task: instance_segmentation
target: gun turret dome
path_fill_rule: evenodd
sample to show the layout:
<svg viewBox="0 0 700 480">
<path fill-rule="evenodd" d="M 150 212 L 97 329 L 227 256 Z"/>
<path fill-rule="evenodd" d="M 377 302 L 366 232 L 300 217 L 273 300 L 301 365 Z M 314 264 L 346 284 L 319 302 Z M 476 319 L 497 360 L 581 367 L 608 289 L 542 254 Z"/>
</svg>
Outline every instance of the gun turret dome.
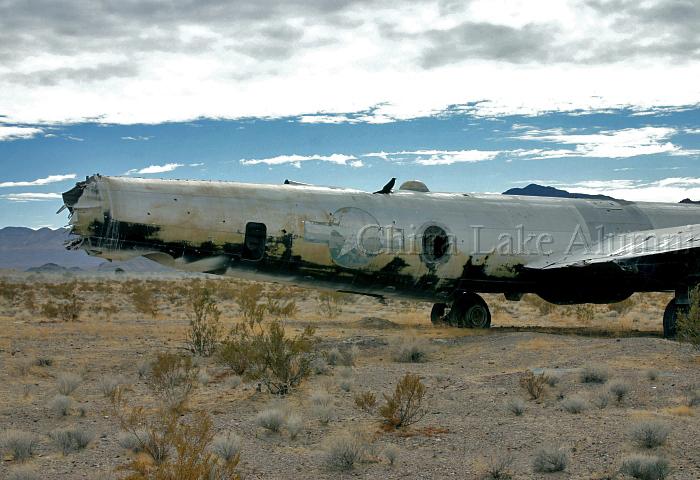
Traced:
<svg viewBox="0 0 700 480">
<path fill-rule="evenodd" d="M 421 192 L 425 193 L 429 191 L 428 187 L 422 182 L 417 180 L 408 180 L 410 181 L 403 182 L 398 190 L 406 191 L 410 191 Z"/>
</svg>

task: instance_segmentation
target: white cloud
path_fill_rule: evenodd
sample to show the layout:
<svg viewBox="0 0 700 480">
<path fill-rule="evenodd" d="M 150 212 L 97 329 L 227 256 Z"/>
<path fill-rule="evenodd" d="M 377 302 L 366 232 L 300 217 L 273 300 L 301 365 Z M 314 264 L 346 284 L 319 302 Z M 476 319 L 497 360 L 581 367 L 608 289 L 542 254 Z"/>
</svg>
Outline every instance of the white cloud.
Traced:
<svg viewBox="0 0 700 480">
<path fill-rule="evenodd" d="M 554 184 L 557 188 L 561 188 L 571 192 L 591 194 L 604 194 L 615 198 L 633 201 L 677 202 L 685 198 L 689 198 L 693 200 L 700 200 L 700 178 L 694 177 L 675 177 L 646 182 L 635 180 L 593 180 L 578 182 L 571 184 Z"/>
<path fill-rule="evenodd" d="M 153 138 L 152 136 L 124 136 L 120 138 L 123 140 L 132 141 L 147 141 Z"/>
<path fill-rule="evenodd" d="M 493 159 L 503 152 L 497 151 L 465 150 L 448 150 L 424 149 L 420 150 L 391 152 L 374 152 L 361 155 L 364 157 L 376 157 L 388 161 L 394 161 L 400 163 L 413 163 L 426 166 L 445 165 L 450 165 L 456 163 L 474 163 Z"/>
<path fill-rule="evenodd" d="M 0 141 L 5 141 L 21 139 L 28 139 L 32 138 L 37 135 L 43 133 L 43 130 L 39 128 L 29 127 L 5 126 L 0 126 Z"/>
<path fill-rule="evenodd" d="M 65 138 L 72 141 L 83 142 L 84 140 L 83 138 L 69 135 L 68 134 Z"/>
<path fill-rule="evenodd" d="M 531 159 L 538 159 L 572 157 L 623 158 L 645 155 L 665 153 L 675 155 L 684 155 L 697 153 L 693 151 L 685 151 L 668 140 L 677 133 L 677 129 L 664 127 L 642 127 L 600 132 L 593 134 L 566 133 L 561 130 L 532 130 L 514 138 L 525 140 L 530 140 L 567 145 L 574 145 L 573 149 L 539 149 L 528 151 L 520 151 L 522 155 L 534 155 Z"/>
<path fill-rule="evenodd" d="M 151 174 L 169 172 L 185 165 L 184 164 L 176 163 L 169 163 L 164 165 L 151 165 L 147 167 L 139 169 L 131 169 L 126 172 L 125 171 L 125 175 L 140 174 Z"/>
<path fill-rule="evenodd" d="M 0 198 L 11 201 L 16 202 L 25 202 L 44 201 L 48 201 L 62 198 L 61 194 L 57 193 L 16 193 L 14 194 L 0 195 Z"/>
<path fill-rule="evenodd" d="M 355 156 L 335 153 L 330 155 L 309 155 L 307 156 L 294 154 L 290 155 L 281 155 L 273 157 L 260 159 L 241 159 L 240 163 L 244 165 L 256 165 L 260 164 L 275 165 L 291 164 L 299 169 L 302 162 L 311 161 L 319 161 L 332 163 L 340 165 L 349 165 L 353 167 L 361 167 L 363 164 Z"/>
<path fill-rule="evenodd" d="M 0 182 L 0 187 L 19 187 L 38 186 L 65 181 L 66 180 L 75 179 L 77 174 L 63 174 L 61 175 L 50 175 L 44 178 L 40 178 L 32 181 L 10 181 Z"/>
<path fill-rule="evenodd" d="M 197 167 L 205 165 L 204 163 L 192 163 L 187 165 L 190 167 Z"/>
<path fill-rule="evenodd" d="M 700 101 L 696 26 L 687 24 L 697 18 L 687 14 L 669 21 L 672 2 L 582 2 L 578 0 L 536 2 L 475 1 L 463 2 L 414 1 L 385 4 L 371 1 L 323 2 L 242 2 L 240 8 L 223 8 L 216 2 L 182 2 L 173 11 L 140 5 L 116 10 L 104 3 L 66 2 L 61 15 L 52 15 L 37 23 L 37 7 L 10 2 L 0 18 L 0 30 L 15 41 L 0 46 L 0 104 L 9 121 L 20 123 L 97 121 L 109 123 L 152 123 L 208 118 L 303 116 L 301 121 L 329 122 L 348 121 L 382 122 L 433 114 L 454 105 L 478 102 L 465 110 L 478 115 L 531 114 L 550 111 L 602 110 L 630 106 L 641 112 L 667 107 L 694 105 Z M 369 112 L 365 115 L 334 117 L 333 113 Z M 67 18 L 84 26 L 76 31 Z"/>
</svg>

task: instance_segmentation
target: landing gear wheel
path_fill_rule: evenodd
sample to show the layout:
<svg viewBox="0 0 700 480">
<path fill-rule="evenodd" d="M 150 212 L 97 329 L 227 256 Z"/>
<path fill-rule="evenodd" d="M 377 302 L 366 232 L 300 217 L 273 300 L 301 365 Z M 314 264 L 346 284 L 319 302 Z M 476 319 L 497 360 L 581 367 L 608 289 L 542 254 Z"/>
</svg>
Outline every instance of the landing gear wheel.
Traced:
<svg viewBox="0 0 700 480">
<path fill-rule="evenodd" d="M 663 334 L 664 338 L 672 339 L 676 338 L 677 332 L 677 323 L 678 315 L 687 311 L 687 305 L 678 305 L 675 299 L 672 299 L 666 307 L 663 317 Z"/>
<path fill-rule="evenodd" d="M 437 325 L 444 322 L 445 313 L 447 305 L 444 303 L 434 303 L 431 311 L 430 318 L 433 325 Z"/>
<path fill-rule="evenodd" d="M 450 311 L 449 318 L 449 324 L 462 328 L 489 328 L 491 324 L 491 317 L 490 312 L 486 303 L 480 296 L 473 293 L 466 293 L 458 296 L 455 300 Z"/>
</svg>

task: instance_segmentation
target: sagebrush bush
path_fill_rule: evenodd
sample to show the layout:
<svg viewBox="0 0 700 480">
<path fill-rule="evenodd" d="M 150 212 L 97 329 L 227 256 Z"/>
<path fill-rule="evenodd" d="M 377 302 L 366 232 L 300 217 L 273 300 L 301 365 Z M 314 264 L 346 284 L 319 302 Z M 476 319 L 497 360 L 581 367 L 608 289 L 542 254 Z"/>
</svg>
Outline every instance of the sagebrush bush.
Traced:
<svg viewBox="0 0 700 480">
<path fill-rule="evenodd" d="M 567 452 L 560 448 L 544 448 L 537 451 L 533 463 L 533 470 L 537 473 L 550 473 L 564 471 L 568 465 L 569 458 Z"/>
<path fill-rule="evenodd" d="M 355 405 L 362 410 L 367 413 L 373 413 L 377 403 L 376 395 L 370 391 L 366 391 L 354 395 L 354 399 Z"/>
<path fill-rule="evenodd" d="M 352 469 L 362 459 L 365 448 L 361 440 L 358 436 L 352 435 L 346 433 L 332 438 L 327 443 L 327 447 L 325 455 L 325 464 L 328 469 L 336 471 L 347 471 Z"/>
<path fill-rule="evenodd" d="M 517 416 L 521 416 L 525 412 L 526 408 L 526 403 L 520 398 L 511 398 L 506 401 L 506 409 L 510 412 Z"/>
<path fill-rule="evenodd" d="M 57 384 L 57 389 L 60 394 L 65 395 L 69 395 L 73 393 L 82 383 L 82 378 L 78 375 L 73 373 L 67 372 L 63 372 L 58 375 L 56 380 Z"/>
<path fill-rule="evenodd" d="M 291 413 L 286 420 L 286 428 L 289 434 L 291 439 L 294 440 L 303 429 L 303 421 L 301 416 L 297 413 Z"/>
<path fill-rule="evenodd" d="M 49 403 L 49 408 L 55 415 L 60 416 L 65 416 L 69 415 L 71 409 L 73 404 L 72 398 L 66 395 L 59 394 L 54 396 Z"/>
<path fill-rule="evenodd" d="M 347 300 L 347 294 L 333 291 L 323 291 L 318 293 L 317 301 L 318 310 L 321 315 L 328 318 L 335 318 L 342 313 L 343 307 Z"/>
<path fill-rule="evenodd" d="M 151 364 L 150 374 L 147 380 L 147 384 L 151 390 L 167 408 L 173 411 L 181 411 L 186 403 L 191 392 L 195 387 L 198 370 L 194 365 L 191 356 L 171 353 L 160 353 Z"/>
<path fill-rule="evenodd" d="M 620 471 L 625 474 L 640 480 L 663 480 L 671 473 L 671 469 L 669 463 L 665 458 L 640 454 L 636 454 L 623 459 Z"/>
<path fill-rule="evenodd" d="M 257 425 L 271 432 L 278 433 L 285 424 L 285 414 L 281 409 L 275 408 L 268 408 L 258 413 L 255 420 Z"/>
<path fill-rule="evenodd" d="M 511 468 L 513 461 L 513 457 L 507 454 L 503 454 L 498 456 L 493 456 L 489 459 L 483 480 L 510 480 L 512 477 Z"/>
<path fill-rule="evenodd" d="M 211 445 L 211 450 L 219 457 L 225 461 L 228 462 L 235 460 L 240 454 L 241 442 L 241 438 L 233 432 L 227 432 L 226 434 L 215 436 Z"/>
<path fill-rule="evenodd" d="M 648 420 L 646 421 L 642 421 L 633 426 L 630 431 L 630 435 L 634 443 L 643 448 L 652 449 L 665 444 L 671 431 L 670 426 L 662 422 L 655 420 Z"/>
<path fill-rule="evenodd" d="M 328 365 L 335 366 L 345 366 L 350 367 L 355 365 L 355 359 L 358 353 L 357 346 L 341 348 L 335 347 L 329 350 L 324 354 Z"/>
<path fill-rule="evenodd" d="M 310 368 L 313 373 L 317 375 L 322 375 L 327 374 L 329 370 L 327 361 L 322 357 L 319 356 L 313 359 L 310 363 Z"/>
<path fill-rule="evenodd" d="M 380 414 L 384 419 L 385 423 L 389 426 L 396 428 L 406 427 L 419 421 L 427 414 L 427 410 L 424 404 L 427 389 L 418 376 L 410 373 L 404 376 L 398 383 L 392 396 L 383 395 L 386 403 L 378 410 Z"/>
<path fill-rule="evenodd" d="M 332 420 L 333 416 L 334 409 L 332 405 L 328 404 L 313 404 L 312 407 L 312 412 L 322 425 L 326 425 Z"/>
<path fill-rule="evenodd" d="M 393 357 L 395 361 L 405 363 L 422 363 L 428 361 L 430 350 L 429 346 L 425 342 L 421 342 L 417 340 L 413 340 L 404 342 L 397 346 L 396 350 Z"/>
<path fill-rule="evenodd" d="M 392 467 L 397 463 L 397 461 L 399 454 L 399 448 L 394 445 L 387 445 L 382 451 L 382 453 Z"/>
<path fill-rule="evenodd" d="M 77 451 L 86 448 L 96 435 L 91 431 L 79 426 L 75 426 L 73 427 L 54 429 L 49 435 L 59 447 L 64 455 L 65 455 L 73 451 Z"/>
<path fill-rule="evenodd" d="M 622 403 L 629 394 L 631 389 L 628 383 L 618 381 L 610 385 L 609 391 L 613 396 L 618 403 Z"/>
<path fill-rule="evenodd" d="M 132 451 L 132 452 L 136 453 L 144 451 L 144 443 L 148 437 L 148 433 L 144 430 L 138 430 L 135 434 L 130 432 L 120 432 L 117 436 L 117 442 L 123 449 Z"/>
<path fill-rule="evenodd" d="M 587 404 L 585 400 L 578 396 L 572 396 L 565 399 L 562 403 L 562 408 L 569 413 L 576 414 L 583 412 L 587 408 Z"/>
<path fill-rule="evenodd" d="M 325 406 L 330 405 L 332 401 L 332 397 L 325 391 L 321 390 L 318 390 L 311 393 L 310 399 L 313 406 Z"/>
<path fill-rule="evenodd" d="M 0 445 L 4 451 L 12 455 L 13 459 L 16 461 L 23 462 L 31 458 L 38 444 L 38 440 L 35 434 L 16 430 L 9 430 L 4 432 L 0 438 Z"/>
<path fill-rule="evenodd" d="M 599 409 L 603 409 L 607 407 L 610 399 L 609 394 L 605 391 L 599 391 L 591 398 L 591 403 Z"/>
<path fill-rule="evenodd" d="M 606 367 L 593 365 L 586 365 L 582 368 L 580 376 L 582 383 L 590 383 L 601 384 L 606 383 L 609 377 L 609 373 Z"/>
<path fill-rule="evenodd" d="M 221 336 L 221 326 L 220 317 L 221 313 L 216 301 L 209 290 L 204 288 L 194 288 L 189 292 L 188 297 L 191 312 L 187 313 L 189 321 L 189 328 L 187 334 L 187 341 L 190 351 L 198 355 L 207 356 L 212 355 L 216 349 Z"/>
<path fill-rule="evenodd" d="M 113 399 L 116 394 L 119 387 L 126 384 L 126 380 L 120 376 L 108 375 L 104 375 L 98 382 L 98 387 L 101 392 L 105 398 Z"/>
<path fill-rule="evenodd" d="M 689 297 L 690 303 L 686 311 L 679 311 L 677 322 L 677 337 L 680 341 L 689 343 L 696 348 L 700 350 L 700 286 L 695 286 L 689 293 Z"/>
<path fill-rule="evenodd" d="M 7 480 L 41 480 L 41 478 L 33 468 L 28 466 L 20 466 L 14 468 L 8 473 Z"/>
<path fill-rule="evenodd" d="M 521 377 L 519 382 L 521 387 L 525 389 L 533 400 L 538 399 L 542 396 L 545 390 L 545 386 L 547 385 L 548 377 L 543 373 L 535 375 L 533 371 L 528 371 Z"/>
</svg>

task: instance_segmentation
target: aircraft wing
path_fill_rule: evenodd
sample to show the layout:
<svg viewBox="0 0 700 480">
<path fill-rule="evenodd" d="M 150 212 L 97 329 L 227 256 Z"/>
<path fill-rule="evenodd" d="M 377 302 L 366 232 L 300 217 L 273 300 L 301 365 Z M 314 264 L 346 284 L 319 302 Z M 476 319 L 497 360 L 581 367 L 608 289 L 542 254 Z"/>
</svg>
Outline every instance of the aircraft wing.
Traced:
<svg viewBox="0 0 700 480">
<path fill-rule="evenodd" d="M 697 253 L 700 257 L 700 224 L 632 232 L 615 235 L 589 247 L 555 257 L 551 256 L 526 264 L 525 268 L 537 270 L 551 270 L 572 267 L 583 267 L 596 264 L 615 263 L 622 267 L 627 263 L 632 263 L 642 258 L 653 261 L 653 256 L 671 253 Z"/>
</svg>

